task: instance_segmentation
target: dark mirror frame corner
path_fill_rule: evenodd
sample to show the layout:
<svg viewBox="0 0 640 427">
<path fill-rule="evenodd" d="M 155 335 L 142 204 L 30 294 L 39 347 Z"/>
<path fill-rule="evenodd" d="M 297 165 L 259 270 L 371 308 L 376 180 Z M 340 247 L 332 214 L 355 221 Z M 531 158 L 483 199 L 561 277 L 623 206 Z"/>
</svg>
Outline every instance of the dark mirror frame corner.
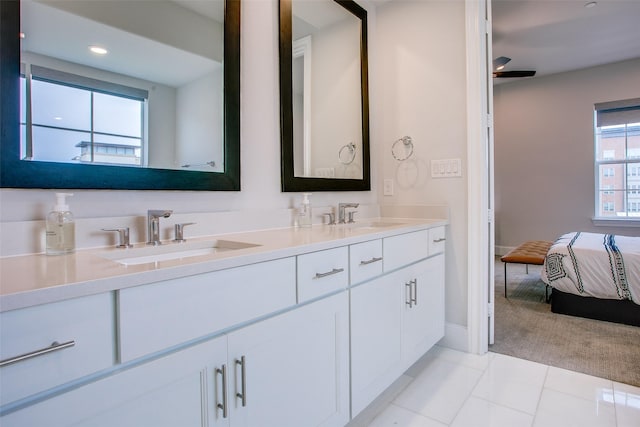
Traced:
<svg viewBox="0 0 640 427">
<path fill-rule="evenodd" d="M 20 15 L 20 0 L 0 0 L 0 7 L 0 111 L 0 187 L 5 188 L 108 189 L 131 190 L 235 191 L 240 191 L 240 20 L 241 0 L 225 0 L 224 49 L 224 145 L 225 167 L 223 173 L 156 169 L 149 169 L 129 167 L 55 163 L 22 161 L 19 157 L 19 131 Z"/>
<path fill-rule="evenodd" d="M 286 192 L 329 191 L 371 191 L 370 159 L 369 108 L 368 73 L 367 11 L 352 0 L 326 0 L 336 2 L 361 20 L 360 54 L 361 64 L 361 92 L 363 159 L 363 179 L 355 179 L 298 177 L 294 173 L 293 133 L 292 54 L 292 5 L 292 0 L 279 0 L 279 64 L 281 120 L 281 191 Z"/>
</svg>

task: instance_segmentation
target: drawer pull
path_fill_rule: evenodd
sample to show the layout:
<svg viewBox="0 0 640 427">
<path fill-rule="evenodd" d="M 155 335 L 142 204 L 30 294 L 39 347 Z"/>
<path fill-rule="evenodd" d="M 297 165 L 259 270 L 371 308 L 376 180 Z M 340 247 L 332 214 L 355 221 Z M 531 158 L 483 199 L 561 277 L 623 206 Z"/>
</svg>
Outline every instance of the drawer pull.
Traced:
<svg viewBox="0 0 640 427">
<path fill-rule="evenodd" d="M 13 357 L 0 361 L 0 367 L 2 367 L 25 360 L 56 351 L 75 346 L 75 342 L 74 340 L 62 343 L 55 341 L 49 347 L 20 355 Z"/>
<path fill-rule="evenodd" d="M 360 262 L 360 265 L 366 265 L 381 261 L 384 259 L 381 257 L 374 257 L 369 260 L 364 260 Z"/>
<path fill-rule="evenodd" d="M 433 243 L 439 243 L 447 240 L 445 239 L 447 238 L 442 237 L 442 238 L 435 239 L 434 238 Z"/>
<path fill-rule="evenodd" d="M 217 408 L 222 409 L 223 414 L 223 418 L 228 418 L 228 405 L 227 400 L 228 402 L 227 385 L 227 375 L 226 366 L 224 363 L 220 369 L 216 369 L 216 374 L 220 374 L 222 378 L 222 403 L 217 403 Z"/>
<path fill-rule="evenodd" d="M 344 268 L 335 268 L 331 270 L 331 271 L 323 273 L 316 273 L 315 277 L 313 278 L 317 279 L 322 278 L 340 273 L 344 271 Z"/>
<path fill-rule="evenodd" d="M 241 366 L 241 393 L 236 393 L 236 397 L 241 399 L 242 406 L 245 407 L 246 405 L 246 363 L 245 356 L 241 356 L 240 360 L 236 359 L 235 364 Z"/>
</svg>

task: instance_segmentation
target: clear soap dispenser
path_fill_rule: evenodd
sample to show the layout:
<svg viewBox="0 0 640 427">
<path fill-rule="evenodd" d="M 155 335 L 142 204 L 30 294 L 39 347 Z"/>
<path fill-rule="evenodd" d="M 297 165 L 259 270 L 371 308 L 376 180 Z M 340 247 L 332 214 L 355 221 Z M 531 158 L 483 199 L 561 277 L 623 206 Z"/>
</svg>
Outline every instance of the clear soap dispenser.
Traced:
<svg viewBox="0 0 640 427">
<path fill-rule="evenodd" d="M 70 193 L 56 193 L 56 203 L 51 212 L 47 215 L 46 222 L 46 255 L 59 255 L 71 253 L 75 252 L 75 223 L 73 215 L 69 210 L 69 206 L 66 202 L 66 196 L 74 196 Z"/>
<path fill-rule="evenodd" d="M 312 223 L 312 210 L 310 201 L 309 197 L 312 193 L 303 193 L 303 198 L 298 214 L 298 225 L 301 227 L 311 227 Z"/>
</svg>

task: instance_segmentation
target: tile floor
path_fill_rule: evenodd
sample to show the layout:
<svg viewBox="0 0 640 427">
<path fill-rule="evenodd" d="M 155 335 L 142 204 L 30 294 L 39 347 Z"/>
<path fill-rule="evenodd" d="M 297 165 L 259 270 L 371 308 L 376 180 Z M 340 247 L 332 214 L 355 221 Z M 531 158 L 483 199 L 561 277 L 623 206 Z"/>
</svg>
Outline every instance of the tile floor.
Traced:
<svg viewBox="0 0 640 427">
<path fill-rule="evenodd" d="M 436 346 L 397 381 L 371 405 L 350 423 L 348 427 L 533 427 L 640 427 L 640 388 L 616 382 L 495 353 L 478 356 Z"/>
</svg>

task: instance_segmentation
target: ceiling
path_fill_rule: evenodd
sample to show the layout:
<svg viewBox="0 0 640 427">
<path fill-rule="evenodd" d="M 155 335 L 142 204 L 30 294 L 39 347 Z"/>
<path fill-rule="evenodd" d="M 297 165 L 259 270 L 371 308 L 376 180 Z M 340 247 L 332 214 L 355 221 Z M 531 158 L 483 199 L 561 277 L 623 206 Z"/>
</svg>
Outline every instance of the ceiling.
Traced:
<svg viewBox="0 0 640 427">
<path fill-rule="evenodd" d="M 585 7 L 591 0 L 492 0 L 493 49 L 493 57 L 505 56 L 512 59 L 503 70 L 536 70 L 538 76 L 568 71 L 640 57 L 640 0 L 596 0 L 597 4 L 592 7 Z M 498 79 L 502 81 L 513 79 Z"/>
</svg>

